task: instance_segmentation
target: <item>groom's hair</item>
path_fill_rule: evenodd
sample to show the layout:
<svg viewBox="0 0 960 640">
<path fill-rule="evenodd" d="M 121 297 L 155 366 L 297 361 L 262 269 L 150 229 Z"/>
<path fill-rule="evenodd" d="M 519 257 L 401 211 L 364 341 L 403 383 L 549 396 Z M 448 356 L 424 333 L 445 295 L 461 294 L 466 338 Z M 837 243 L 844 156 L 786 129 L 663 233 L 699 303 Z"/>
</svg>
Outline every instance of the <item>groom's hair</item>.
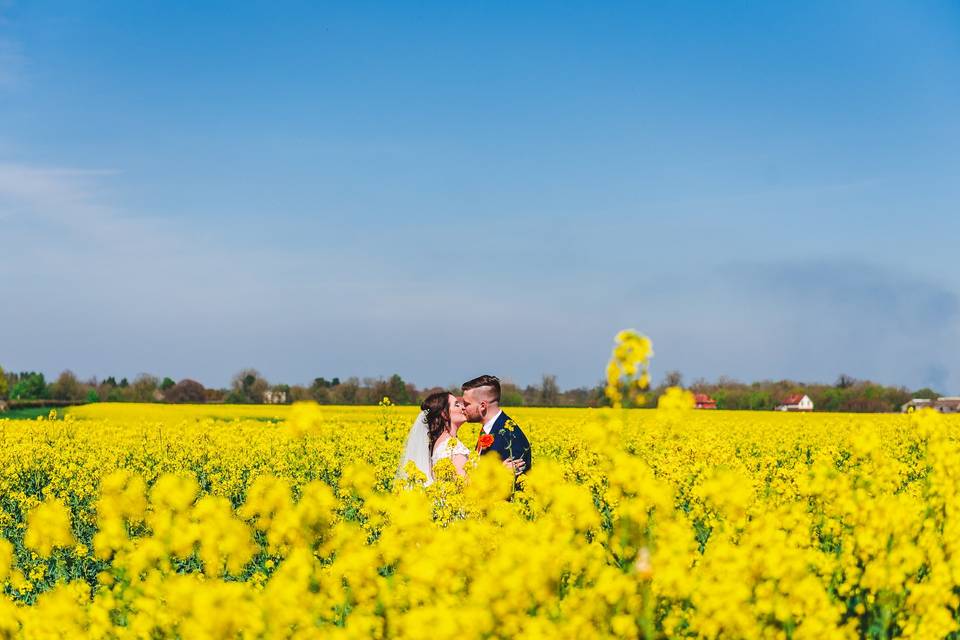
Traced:
<svg viewBox="0 0 960 640">
<path fill-rule="evenodd" d="M 501 394 L 501 388 L 500 381 L 496 376 L 490 375 L 482 375 L 463 383 L 461 388 L 463 392 L 472 389 L 486 387 L 490 388 L 492 397 L 489 401 L 499 403 Z"/>
</svg>

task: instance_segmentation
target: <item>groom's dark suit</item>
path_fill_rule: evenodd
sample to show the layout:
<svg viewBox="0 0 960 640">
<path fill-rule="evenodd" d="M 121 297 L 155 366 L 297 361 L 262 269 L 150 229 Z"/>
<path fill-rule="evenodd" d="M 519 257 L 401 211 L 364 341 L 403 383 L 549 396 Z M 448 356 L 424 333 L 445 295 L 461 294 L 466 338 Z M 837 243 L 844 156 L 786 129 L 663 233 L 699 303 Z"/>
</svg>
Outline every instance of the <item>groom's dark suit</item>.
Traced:
<svg viewBox="0 0 960 640">
<path fill-rule="evenodd" d="M 507 420 L 513 422 L 506 413 L 502 412 L 492 426 L 490 433 L 494 438 L 493 443 L 487 448 L 480 450 L 481 456 L 495 450 L 505 460 L 510 457 L 517 459 L 522 458 L 525 462 L 525 471 L 529 471 L 532 466 L 532 457 L 529 442 L 520 427 L 515 422 L 512 431 L 506 427 Z M 485 434 L 482 427 L 479 435 Z"/>
</svg>

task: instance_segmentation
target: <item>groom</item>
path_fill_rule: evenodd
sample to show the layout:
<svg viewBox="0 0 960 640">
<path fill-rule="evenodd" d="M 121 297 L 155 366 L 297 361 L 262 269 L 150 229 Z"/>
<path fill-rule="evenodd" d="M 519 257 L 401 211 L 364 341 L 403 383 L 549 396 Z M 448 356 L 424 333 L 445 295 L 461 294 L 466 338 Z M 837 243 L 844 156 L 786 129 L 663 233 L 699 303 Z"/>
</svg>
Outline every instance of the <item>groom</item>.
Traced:
<svg viewBox="0 0 960 640">
<path fill-rule="evenodd" d="M 491 375 L 483 375 L 466 382 L 462 385 L 464 408 L 468 421 L 483 424 L 477 447 L 481 456 L 495 450 L 508 466 L 513 466 L 517 474 L 530 470 L 532 466 L 532 458 L 529 442 L 523 432 L 500 408 L 501 385 L 498 378 Z M 484 435 L 493 436 L 492 442 L 487 446 L 482 446 L 488 439 Z"/>
</svg>

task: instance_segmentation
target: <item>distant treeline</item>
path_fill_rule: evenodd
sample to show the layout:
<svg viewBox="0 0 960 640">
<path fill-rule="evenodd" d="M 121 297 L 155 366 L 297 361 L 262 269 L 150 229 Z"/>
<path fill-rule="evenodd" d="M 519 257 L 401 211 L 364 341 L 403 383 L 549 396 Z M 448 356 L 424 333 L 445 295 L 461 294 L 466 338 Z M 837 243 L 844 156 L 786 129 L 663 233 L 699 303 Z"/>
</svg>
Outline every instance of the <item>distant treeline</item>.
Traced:
<svg viewBox="0 0 960 640">
<path fill-rule="evenodd" d="M 388 396 L 393 404 L 406 405 L 418 404 L 427 395 L 445 387 L 418 388 L 396 373 L 388 378 L 316 378 L 308 385 L 271 384 L 256 369 L 244 369 L 233 377 L 229 388 L 208 388 L 193 379 L 174 380 L 168 377 L 161 378 L 148 374 L 141 374 L 132 380 L 111 376 L 101 380 L 94 378 L 82 381 L 69 370 L 62 372 L 52 383 L 46 380 L 43 373 L 31 371 L 7 374 L 0 367 L 0 400 L 51 400 L 85 402 L 254 403 L 287 403 L 311 399 L 322 404 L 355 405 L 375 405 Z M 505 381 L 502 386 L 502 403 L 509 406 L 600 406 L 604 401 L 603 386 L 560 391 L 555 376 L 544 375 L 541 384 L 522 387 Z M 459 394 L 459 386 L 452 385 L 447 390 Z"/>
<path fill-rule="evenodd" d="M 51 400 L 79 402 L 256 403 L 287 403 L 310 399 L 322 404 L 373 405 L 388 397 L 396 405 L 418 404 L 422 398 L 443 387 L 418 388 L 395 374 L 387 378 L 315 378 L 310 385 L 271 384 L 255 369 L 243 369 L 233 377 L 229 388 L 208 388 L 193 379 L 176 380 L 142 374 L 131 380 L 111 376 L 101 380 L 94 378 L 82 381 L 68 369 L 50 383 L 40 372 L 5 372 L 0 367 L 0 400 Z M 694 392 L 707 394 L 716 401 L 718 409 L 747 410 L 772 410 L 791 394 L 806 394 L 814 401 L 816 411 L 861 412 L 895 412 L 911 398 L 935 398 L 940 395 L 930 388 L 911 391 L 904 387 L 890 387 L 841 375 L 834 384 L 806 384 L 787 380 L 744 383 L 724 377 L 712 382 L 697 380 L 687 387 Z M 554 375 L 544 375 L 539 384 L 522 387 L 509 382 L 502 384 L 502 405 L 509 406 L 596 407 L 607 405 L 602 385 L 561 390 Z M 642 407 L 655 407 L 660 396 L 669 386 L 684 386 L 681 374 L 672 370 L 662 382 L 646 394 Z M 452 384 L 447 390 L 457 393 L 460 387 Z"/>
<path fill-rule="evenodd" d="M 815 411 L 840 412 L 899 412 L 901 406 L 912 398 L 922 398 L 935 399 L 941 395 L 929 388 L 912 391 L 904 387 L 885 386 L 864 380 L 858 380 L 842 374 L 834 384 L 811 383 L 803 384 L 788 380 L 755 382 L 748 384 L 722 377 L 715 382 L 698 381 L 689 386 L 693 392 L 706 394 L 716 401 L 718 409 L 745 410 L 772 410 L 789 395 L 804 394 L 810 397 L 814 404 Z"/>
</svg>

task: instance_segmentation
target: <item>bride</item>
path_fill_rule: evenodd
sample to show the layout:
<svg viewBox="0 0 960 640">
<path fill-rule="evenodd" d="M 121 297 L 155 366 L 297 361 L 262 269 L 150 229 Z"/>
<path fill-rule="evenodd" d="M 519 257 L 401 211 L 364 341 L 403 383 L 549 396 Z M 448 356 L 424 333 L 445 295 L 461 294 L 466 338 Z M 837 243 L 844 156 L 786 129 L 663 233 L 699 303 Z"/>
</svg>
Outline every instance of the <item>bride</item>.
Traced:
<svg viewBox="0 0 960 640">
<path fill-rule="evenodd" d="M 447 392 L 438 392 L 430 395 L 423 401 L 420 412 L 410 429 L 396 478 L 402 480 L 407 478 L 406 467 L 411 460 L 426 477 L 425 486 L 433 483 L 432 467 L 442 459 L 449 458 L 459 476 L 466 477 L 466 466 L 470 450 L 457 439 L 457 434 L 460 428 L 467 420 L 462 399 Z"/>
</svg>

